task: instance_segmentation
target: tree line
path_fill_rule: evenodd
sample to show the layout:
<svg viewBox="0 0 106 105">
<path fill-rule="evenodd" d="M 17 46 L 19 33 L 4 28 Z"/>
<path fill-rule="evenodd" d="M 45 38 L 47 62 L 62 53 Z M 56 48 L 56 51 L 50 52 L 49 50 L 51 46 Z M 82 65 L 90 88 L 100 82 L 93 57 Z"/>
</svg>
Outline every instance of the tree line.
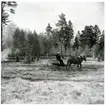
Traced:
<svg viewBox="0 0 106 105">
<path fill-rule="evenodd" d="M 45 26 L 45 33 L 41 32 L 40 34 L 37 34 L 36 31 L 33 31 L 21 29 L 19 27 L 15 28 L 15 32 L 14 30 L 13 33 L 10 32 L 11 35 L 12 33 L 12 40 L 10 40 L 10 43 L 8 38 L 8 45 L 11 49 L 11 54 L 8 55 L 15 56 L 24 56 L 26 62 L 30 62 L 34 60 L 34 58 L 37 58 L 38 61 L 41 55 L 44 56 L 54 55 L 59 51 L 61 52 L 61 56 L 63 57 L 68 55 L 74 55 L 76 56 L 82 54 L 80 53 L 84 53 L 87 56 L 94 57 L 98 57 L 103 60 L 104 60 L 104 31 L 105 30 L 101 31 L 98 25 L 93 25 L 95 26 L 90 25 L 86 25 L 83 30 L 79 30 L 75 36 L 75 33 L 73 28 L 73 24 L 71 20 L 67 20 L 65 16 L 66 15 L 62 13 L 59 15 L 59 19 L 55 25 L 56 25 L 56 28 L 54 30 L 50 24 L 49 22 L 46 28 Z M 3 32 L 3 27 L 5 27 L 9 21 L 9 13 L 4 9 L 7 7 L 8 7 L 11 13 L 15 13 L 15 12 L 14 8 L 18 5 L 17 4 L 16 2 L 11 2 L 1 2 L 2 8 L 2 30 Z M 3 34 L 1 34 L 1 50 L 3 50 Z"/>
<path fill-rule="evenodd" d="M 33 59 L 37 57 L 37 60 L 39 60 L 39 57 L 42 56 L 49 56 L 54 55 L 59 51 L 61 52 L 61 56 L 66 56 L 73 55 L 77 56 L 83 53 L 87 56 L 92 57 L 96 57 L 100 56 L 103 61 L 104 55 L 104 31 L 101 32 L 101 31 L 98 25 L 93 25 L 95 26 L 90 25 L 86 25 L 83 30 L 79 31 L 78 31 L 76 35 L 74 35 L 73 24 L 70 19 L 67 23 L 65 16 L 63 13 L 59 15 L 59 19 L 57 23 L 56 22 L 56 27 L 57 28 L 53 29 L 49 22 L 45 29 L 45 33 L 43 33 L 37 34 L 36 31 L 24 30 L 17 27 L 13 35 L 12 44 L 11 50 L 13 55 L 17 55 L 17 54 L 21 56 L 29 56 L 29 60 L 32 61 L 33 61 Z"/>
</svg>

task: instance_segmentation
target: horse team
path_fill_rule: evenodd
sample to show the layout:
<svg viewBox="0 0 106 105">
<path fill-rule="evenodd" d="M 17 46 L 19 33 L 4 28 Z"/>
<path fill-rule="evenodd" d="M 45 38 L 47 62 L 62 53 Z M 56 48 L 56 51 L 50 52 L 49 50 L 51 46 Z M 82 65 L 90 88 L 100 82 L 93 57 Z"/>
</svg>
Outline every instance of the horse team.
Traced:
<svg viewBox="0 0 106 105">
<path fill-rule="evenodd" d="M 85 61 L 86 61 L 86 56 L 83 54 L 82 54 L 79 56 L 70 56 L 67 61 L 67 64 L 65 65 L 62 59 L 61 58 L 60 53 L 59 55 L 59 51 L 56 56 L 56 59 L 60 62 L 60 66 L 66 66 L 66 67 L 66 69 L 70 67 L 72 63 L 73 64 L 74 64 L 78 65 L 76 66 L 80 68 L 82 67 L 82 62 Z"/>
<path fill-rule="evenodd" d="M 72 56 L 68 58 L 66 68 L 68 68 L 72 65 L 70 64 L 76 64 L 78 68 L 79 66 L 81 69 L 82 65 L 82 62 L 85 61 L 86 61 L 86 56 L 83 54 L 79 56 L 74 57 L 76 56 Z"/>
</svg>

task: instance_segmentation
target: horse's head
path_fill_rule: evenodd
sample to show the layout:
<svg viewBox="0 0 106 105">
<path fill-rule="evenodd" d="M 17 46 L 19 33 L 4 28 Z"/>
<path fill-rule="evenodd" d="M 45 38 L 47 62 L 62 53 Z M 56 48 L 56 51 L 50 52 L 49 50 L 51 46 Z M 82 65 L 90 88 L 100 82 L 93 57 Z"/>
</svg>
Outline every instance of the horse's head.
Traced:
<svg viewBox="0 0 106 105">
<path fill-rule="evenodd" d="M 87 61 L 86 56 L 84 54 L 83 59 L 85 61 Z"/>
<path fill-rule="evenodd" d="M 85 61 L 87 61 L 86 58 L 86 56 L 84 55 L 80 55 L 81 59 Z"/>
</svg>

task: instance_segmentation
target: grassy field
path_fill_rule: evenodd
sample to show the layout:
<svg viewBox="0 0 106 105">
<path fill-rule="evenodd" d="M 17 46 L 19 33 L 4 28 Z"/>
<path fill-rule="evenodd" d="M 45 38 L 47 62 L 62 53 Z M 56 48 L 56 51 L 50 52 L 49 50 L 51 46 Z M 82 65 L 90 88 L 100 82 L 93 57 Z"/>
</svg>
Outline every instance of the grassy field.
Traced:
<svg viewBox="0 0 106 105">
<path fill-rule="evenodd" d="M 51 65 L 51 60 L 47 59 L 43 59 L 37 62 L 33 62 L 32 64 L 23 64 L 22 62 L 16 63 L 17 62 L 2 63 L 1 66 L 1 103 L 4 104 L 17 104 L 15 103 L 22 104 L 33 104 L 31 103 L 38 104 L 103 104 L 104 102 L 104 62 L 98 62 L 92 58 L 88 58 L 86 62 L 83 62 L 83 66 L 82 69 L 79 69 L 74 65 L 68 70 L 64 67 L 59 68 L 55 66 Z"/>
</svg>

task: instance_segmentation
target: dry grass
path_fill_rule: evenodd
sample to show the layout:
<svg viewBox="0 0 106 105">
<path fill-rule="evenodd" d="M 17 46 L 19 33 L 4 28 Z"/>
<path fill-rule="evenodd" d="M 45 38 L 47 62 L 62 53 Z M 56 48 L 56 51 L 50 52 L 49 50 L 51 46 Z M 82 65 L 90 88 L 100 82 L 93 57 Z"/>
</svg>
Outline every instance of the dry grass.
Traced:
<svg viewBox="0 0 106 105">
<path fill-rule="evenodd" d="M 17 104 L 15 103 L 22 104 L 27 104 L 25 103 L 33 104 L 31 103 L 38 104 L 86 104 L 103 104 L 104 102 L 104 66 L 103 62 L 98 62 L 92 59 L 88 59 L 88 61 L 83 63 L 83 67 L 79 70 L 76 66 L 72 66 L 71 70 L 66 70 L 65 67 L 61 67 L 60 69 L 56 67 L 51 65 L 49 61 L 47 59 L 45 60 L 41 60 L 28 65 L 29 64 L 15 63 L 2 63 L 2 67 L 1 74 L 2 78 L 1 79 L 1 103 L 4 104 Z"/>
</svg>

